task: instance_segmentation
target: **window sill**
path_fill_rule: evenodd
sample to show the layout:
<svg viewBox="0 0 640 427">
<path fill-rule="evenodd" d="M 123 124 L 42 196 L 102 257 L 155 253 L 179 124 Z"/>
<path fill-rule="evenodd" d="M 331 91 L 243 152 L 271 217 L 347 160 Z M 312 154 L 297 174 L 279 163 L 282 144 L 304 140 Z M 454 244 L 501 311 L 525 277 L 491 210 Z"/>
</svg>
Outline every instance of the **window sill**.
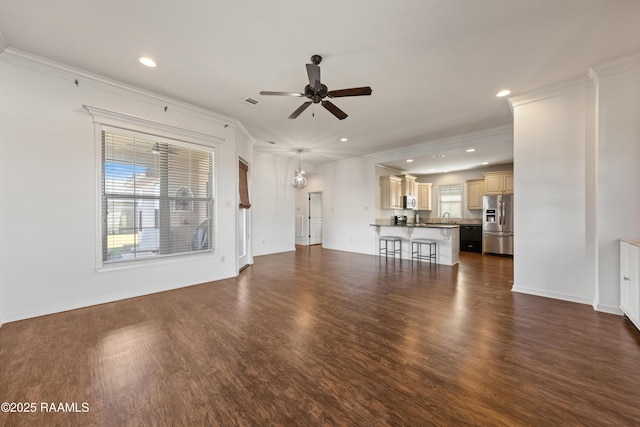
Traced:
<svg viewBox="0 0 640 427">
<path fill-rule="evenodd" d="M 187 255 L 176 255 L 158 256 L 146 259 L 134 259 L 127 261 L 123 261 L 104 263 L 99 264 L 95 269 L 98 273 L 141 268 L 145 268 L 178 263 L 193 262 L 205 259 L 216 259 L 221 258 L 220 255 L 212 251 L 207 251 L 202 253 Z"/>
</svg>

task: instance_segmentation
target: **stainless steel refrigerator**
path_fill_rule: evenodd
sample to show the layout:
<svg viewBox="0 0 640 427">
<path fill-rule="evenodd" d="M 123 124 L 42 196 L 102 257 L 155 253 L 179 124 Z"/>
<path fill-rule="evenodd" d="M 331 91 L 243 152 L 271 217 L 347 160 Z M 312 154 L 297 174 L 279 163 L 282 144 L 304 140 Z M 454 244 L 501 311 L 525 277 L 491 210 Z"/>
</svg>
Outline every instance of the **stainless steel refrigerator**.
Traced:
<svg viewBox="0 0 640 427">
<path fill-rule="evenodd" d="M 488 253 L 506 255 L 513 255 L 513 237 L 514 233 L 513 220 L 513 194 L 506 194 L 504 195 L 485 195 L 483 198 L 483 253 Z"/>
</svg>

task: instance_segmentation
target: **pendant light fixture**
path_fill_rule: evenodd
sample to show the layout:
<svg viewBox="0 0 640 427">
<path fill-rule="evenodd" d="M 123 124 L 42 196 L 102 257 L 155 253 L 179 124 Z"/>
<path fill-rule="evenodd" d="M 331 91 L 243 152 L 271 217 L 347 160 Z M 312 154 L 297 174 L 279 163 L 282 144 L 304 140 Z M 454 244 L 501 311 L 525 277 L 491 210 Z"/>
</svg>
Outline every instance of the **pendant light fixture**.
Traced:
<svg viewBox="0 0 640 427">
<path fill-rule="evenodd" d="M 293 179 L 293 183 L 292 186 L 298 190 L 305 188 L 307 184 L 306 179 L 303 175 L 303 172 L 301 168 L 300 159 L 301 152 L 304 151 L 301 149 L 297 149 L 299 161 L 298 169 L 296 170 L 296 174 Z"/>
</svg>

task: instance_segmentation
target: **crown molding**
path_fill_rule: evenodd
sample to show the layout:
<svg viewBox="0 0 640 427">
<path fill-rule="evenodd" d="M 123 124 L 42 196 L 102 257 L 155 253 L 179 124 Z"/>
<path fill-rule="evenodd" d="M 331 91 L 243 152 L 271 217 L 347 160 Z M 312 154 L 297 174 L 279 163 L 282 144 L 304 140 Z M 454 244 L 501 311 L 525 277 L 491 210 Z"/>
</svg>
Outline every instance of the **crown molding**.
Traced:
<svg viewBox="0 0 640 427">
<path fill-rule="evenodd" d="M 542 100 L 558 96 L 567 93 L 580 90 L 585 90 L 594 84 L 593 78 L 589 75 L 579 77 L 557 84 L 541 88 L 513 96 L 508 97 L 508 99 L 512 112 L 515 107 Z"/>
<path fill-rule="evenodd" d="M 618 58 L 614 60 L 596 65 L 589 69 L 589 75 L 595 75 L 597 79 L 613 75 L 640 68 L 640 52 Z"/>
<path fill-rule="evenodd" d="M 235 118 L 227 116 L 172 98 L 167 97 L 114 80 L 35 55 L 9 46 L 0 57 L 0 61 L 9 64 L 45 74 L 49 76 L 67 81 L 73 84 L 92 87 L 102 91 L 113 93 L 114 92 L 126 97 L 135 99 L 145 103 L 154 104 L 163 109 L 168 105 L 170 110 L 218 124 L 223 128 L 231 127 L 235 128 L 239 121 Z"/>
</svg>

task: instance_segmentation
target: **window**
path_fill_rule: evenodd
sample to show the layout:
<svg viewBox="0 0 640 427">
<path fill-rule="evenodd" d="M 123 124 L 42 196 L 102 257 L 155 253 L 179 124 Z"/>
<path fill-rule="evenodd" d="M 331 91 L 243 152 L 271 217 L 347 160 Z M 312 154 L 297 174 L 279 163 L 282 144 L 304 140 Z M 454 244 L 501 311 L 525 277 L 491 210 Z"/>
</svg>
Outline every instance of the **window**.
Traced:
<svg viewBox="0 0 640 427">
<path fill-rule="evenodd" d="M 462 184 L 454 184 L 452 185 L 440 185 L 439 188 L 438 199 L 439 213 L 439 217 L 443 217 L 445 213 L 449 213 L 449 217 L 454 218 L 462 218 Z"/>
<path fill-rule="evenodd" d="M 155 257 L 201 253 L 213 250 L 213 179 L 214 151 L 205 147 L 129 131 L 104 127 L 102 133 L 102 262 L 107 263 L 144 259 Z"/>
</svg>

